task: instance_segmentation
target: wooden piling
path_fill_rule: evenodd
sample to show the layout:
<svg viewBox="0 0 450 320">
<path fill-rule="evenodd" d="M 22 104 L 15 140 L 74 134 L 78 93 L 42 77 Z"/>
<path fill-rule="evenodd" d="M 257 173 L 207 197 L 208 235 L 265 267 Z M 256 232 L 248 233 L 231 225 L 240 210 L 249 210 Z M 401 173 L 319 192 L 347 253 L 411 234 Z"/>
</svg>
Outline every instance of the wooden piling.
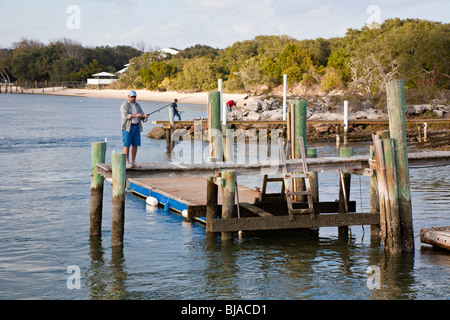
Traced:
<svg viewBox="0 0 450 320">
<path fill-rule="evenodd" d="M 307 104 L 307 100 L 295 100 L 294 103 L 294 120 L 295 118 L 294 125 L 294 144 L 292 145 L 294 152 L 295 158 L 301 158 L 300 145 L 300 136 L 302 136 L 305 143 L 306 148 L 306 126 Z"/>
<path fill-rule="evenodd" d="M 339 213 L 344 214 L 348 213 L 348 207 L 350 196 L 351 173 L 344 173 L 340 172 L 339 182 Z M 340 148 L 340 157 L 349 157 L 353 156 L 353 148 L 349 147 Z M 348 226 L 343 227 L 338 227 L 338 232 L 339 236 L 348 237 Z"/>
<path fill-rule="evenodd" d="M 341 126 L 339 125 L 337 125 L 335 126 L 336 130 L 336 148 L 337 150 L 340 149 L 340 140 Z"/>
<path fill-rule="evenodd" d="M 210 150 L 210 158 L 214 161 L 222 161 L 223 159 L 222 139 L 218 139 L 221 134 L 221 128 L 220 105 L 220 92 L 214 91 L 209 93 L 208 106 L 208 134 Z"/>
<path fill-rule="evenodd" d="M 293 106 L 293 114 L 294 118 L 293 125 L 293 141 L 291 145 L 291 149 L 293 150 L 293 158 L 297 159 L 301 157 L 300 142 L 300 137 L 303 137 L 305 152 L 306 148 L 306 128 L 307 106 L 307 100 L 295 100 Z M 293 178 L 293 191 L 306 191 L 304 180 L 304 178 Z M 295 196 L 297 201 L 306 202 L 306 196 L 299 195 Z"/>
<path fill-rule="evenodd" d="M 423 139 L 425 143 L 428 139 L 427 136 L 428 129 L 426 128 L 428 127 L 427 123 L 424 123 L 424 135 Z"/>
<path fill-rule="evenodd" d="M 169 115 L 170 127 L 172 130 L 174 127 L 174 111 L 172 107 L 169 107 L 168 110 Z"/>
<path fill-rule="evenodd" d="M 231 132 L 229 124 L 222 124 L 222 135 L 223 155 L 223 161 L 228 162 L 233 161 L 233 146 L 234 144 L 232 132 Z"/>
<path fill-rule="evenodd" d="M 97 163 L 105 163 L 106 146 L 106 142 L 91 143 L 91 185 L 90 220 L 90 237 L 96 237 L 101 236 L 102 216 L 103 198 L 104 180 L 103 176 L 97 173 L 96 167 Z"/>
<path fill-rule="evenodd" d="M 389 206 L 388 214 L 386 218 L 387 220 L 388 243 L 387 250 L 391 253 L 401 253 L 400 221 L 398 202 L 398 191 L 395 160 L 395 143 L 394 139 L 387 138 L 382 140 L 386 173 L 386 182 L 388 194 L 388 202 L 385 206 Z"/>
<path fill-rule="evenodd" d="M 318 172 L 316 171 L 309 171 L 310 179 L 310 185 L 312 193 L 313 202 L 318 204 L 319 200 L 319 185 Z M 317 149 L 315 148 L 307 148 L 306 151 L 306 157 L 309 158 L 317 158 Z"/>
<path fill-rule="evenodd" d="M 399 206 L 401 225 L 402 250 L 406 252 L 414 252 L 414 246 L 413 224 L 412 215 L 412 209 L 410 191 L 410 182 L 408 162 L 406 131 L 405 103 L 404 88 L 404 83 L 402 79 L 389 82 L 386 86 L 387 102 L 389 121 L 390 137 L 395 140 L 396 150 L 396 159 L 397 175 L 399 191 Z"/>
<path fill-rule="evenodd" d="M 124 229 L 125 215 L 125 199 L 126 177 L 126 155 L 123 153 L 113 153 L 111 157 L 112 169 L 112 185 L 113 189 L 112 206 L 112 216 L 111 239 L 111 246 L 123 246 Z"/>
<path fill-rule="evenodd" d="M 210 222 L 213 220 L 217 219 L 218 215 L 218 186 L 215 182 L 215 177 L 211 177 L 206 180 L 207 182 L 207 189 L 206 212 L 206 234 L 208 237 L 213 236 L 215 236 L 215 233 L 211 233 L 210 230 Z"/>
<path fill-rule="evenodd" d="M 383 246 L 386 246 L 387 232 L 387 227 L 386 198 L 388 195 L 386 189 L 386 180 L 383 149 L 382 146 L 382 142 L 379 135 L 373 135 L 373 139 L 375 155 L 376 170 L 377 184 L 379 204 L 380 222 L 380 239 Z"/>
<path fill-rule="evenodd" d="M 234 212 L 235 206 L 236 177 L 236 173 L 235 170 L 227 170 L 222 172 L 222 179 L 223 183 L 222 188 L 222 219 L 234 218 L 235 216 Z M 232 232 L 221 232 L 221 241 L 232 240 L 233 236 Z"/>
<path fill-rule="evenodd" d="M 165 129 L 166 141 L 166 150 L 169 154 L 170 153 L 172 149 L 174 144 L 173 145 L 172 138 L 173 128 L 167 128 Z"/>
<path fill-rule="evenodd" d="M 344 101 L 344 134 L 343 141 L 344 147 L 348 147 L 348 101 Z"/>
<path fill-rule="evenodd" d="M 376 173 L 370 177 L 370 213 L 374 214 L 378 214 L 380 210 L 378 190 Z M 379 245 L 380 239 L 380 225 L 370 225 L 371 233 L 371 245 Z M 372 144 L 370 147 L 370 157 L 369 159 L 371 168 L 375 171 L 375 149 Z"/>
</svg>

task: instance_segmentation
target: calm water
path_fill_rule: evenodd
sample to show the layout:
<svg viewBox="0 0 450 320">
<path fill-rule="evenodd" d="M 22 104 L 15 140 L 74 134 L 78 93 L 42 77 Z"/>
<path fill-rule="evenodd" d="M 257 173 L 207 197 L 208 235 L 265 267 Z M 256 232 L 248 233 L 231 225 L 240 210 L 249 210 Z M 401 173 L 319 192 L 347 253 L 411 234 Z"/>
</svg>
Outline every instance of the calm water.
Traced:
<svg viewBox="0 0 450 320">
<path fill-rule="evenodd" d="M 98 241 L 89 241 L 90 173 L 90 143 L 108 140 L 107 163 L 113 150 L 122 151 L 119 112 L 122 100 L 13 94 L 0 94 L 0 108 L 2 117 L 0 129 L 0 208 L 0 299 L 261 299 L 447 299 L 450 295 L 450 254 L 419 243 L 419 228 L 450 225 L 450 168 L 410 169 L 416 249 L 414 254 L 393 258 L 386 257 L 379 248 L 370 246 L 370 227 L 351 227 L 352 235 L 348 242 L 342 243 L 337 236 L 337 228 L 322 228 L 318 236 L 302 237 L 295 233 L 247 235 L 225 246 L 219 241 L 206 241 L 204 225 L 185 221 L 177 214 L 147 208 L 144 200 L 127 193 L 126 206 L 125 245 L 123 250 L 112 250 L 110 246 L 111 208 L 111 184 L 105 181 L 102 238 Z M 138 162 L 169 161 L 165 152 L 165 140 L 148 140 L 143 133 L 143 145 L 138 152 Z M 358 211 L 369 212 L 368 177 L 353 176 L 351 199 L 357 202 Z M 320 174 L 320 199 L 333 202 L 338 196 L 338 173 Z M 185 111 L 183 119 L 206 117 L 206 106 L 181 104 L 180 109 Z M 81 288 L 70 290 L 67 285 L 69 265 L 80 267 Z M 381 289 L 368 289 L 368 266 L 380 266 Z M 253 187 L 261 185 L 262 177 L 248 177 L 237 182 Z M 334 146 L 321 144 L 318 156 L 335 155 Z M 161 107 L 165 103 L 140 102 L 146 113 Z M 367 154 L 368 145 L 355 145 L 355 154 Z M 153 119 L 166 120 L 167 109 L 153 115 Z M 152 128 L 152 124 L 145 124 L 145 134 Z"/>
</svg>

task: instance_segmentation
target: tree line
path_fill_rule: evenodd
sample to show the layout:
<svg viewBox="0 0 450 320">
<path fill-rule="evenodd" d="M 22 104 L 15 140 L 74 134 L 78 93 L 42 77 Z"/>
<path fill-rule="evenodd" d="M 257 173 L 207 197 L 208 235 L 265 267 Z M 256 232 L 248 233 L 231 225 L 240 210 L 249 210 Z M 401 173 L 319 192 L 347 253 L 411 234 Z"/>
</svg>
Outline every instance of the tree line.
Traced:
<svg viewBox="0 0 450 320">
<path fill-rule="evenodd" d="M 114 47 L 104 46 L 95 47 L 95 48 L 84 47 L 78 42 L 68 39 L 63 39 L 51 42 L 47 45 L 35 40 L 24 39 L 14 44 L 12 49 L 0 49 L 0 80 L 9 82 L 18 81 L 22 82 L 29 81 L 36 81 L 40 82 L 47 81 L 51 82 L 70 81 L 84 81 L 93 74 L 103 71 L 114 73 L 122 68 L 133 58 L 141 55 L 142 51 L 129 46 L 118 46 Z"/>
<path fill-rule="evenodd" d="M 380 94 L 387 82 L 395 78 L 404 78 L 406 88 L 416 89 L 430 97 L 437 92 L 449 89 L 450 69 L 449 59 L 450 47 L 450 24 L 416 19 L 395 19 L 387 19 L 381 24 L 366 25 L 360 29 L 349 29 L 342 38 L 298 40 L 286 35 L 262 35 L 250 40 L 236 42 L 231 46 L 221 49 L 199 44 L 182 50 L 176 55 L 167 54 L 160 51 L 144 52 L 128 47 L 103 47 L 87 49 L 68 40 L 56 42 L 46 46 L 23 41 L 17 44 L 13 50 L 1 50 L 0 71 L 16 79 L 37 80 L 84 80 L 93 73 L 100 71 L 117 71 L 129 62 L 128 71 L 114 84 L 118 88 L 127 88 L 157 90 L 209 91 L 217 88 L 217 79 L 223 79 L 224 90 L 230 92 L 270 92 L 282 84 L 283 75 L 287 73 L 288 85 L 304 93 L 312 90 L 328 92 L 335 90 L 354 89 L 368 95 Z"/>
</svg>

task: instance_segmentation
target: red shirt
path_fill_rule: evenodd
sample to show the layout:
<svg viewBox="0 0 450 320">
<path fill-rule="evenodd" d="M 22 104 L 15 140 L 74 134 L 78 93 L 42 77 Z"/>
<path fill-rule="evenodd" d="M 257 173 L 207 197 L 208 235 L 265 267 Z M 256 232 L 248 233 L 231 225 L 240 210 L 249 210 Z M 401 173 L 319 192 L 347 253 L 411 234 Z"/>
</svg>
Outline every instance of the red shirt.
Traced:
<svg viewBox="0 0 450 320">
<path fill-rule="evenodd" d="M 231 100 L 227 102 L 227 107 L 232 108 L 230 107 L 236 106 L 236 103 L 232 100 Z"/>
</svg>

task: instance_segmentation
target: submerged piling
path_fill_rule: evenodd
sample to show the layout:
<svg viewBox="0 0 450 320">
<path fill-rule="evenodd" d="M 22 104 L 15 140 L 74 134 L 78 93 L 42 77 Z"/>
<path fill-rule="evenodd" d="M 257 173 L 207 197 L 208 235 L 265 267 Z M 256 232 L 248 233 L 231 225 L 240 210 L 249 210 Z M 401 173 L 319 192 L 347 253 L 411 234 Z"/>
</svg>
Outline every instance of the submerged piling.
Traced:
<svg viewBox="0 0 450 320">
<path fill-rule="evenodd" d="M 125 199 L 126 177 L 126 155 L 123 153 L 113 153 L 111 157 L 112 167 L 112 185 L 113 189 L 112 206 L 112 216 L 111 239 L 111 246 L 123 246 L 124 229 L 125 215 Z"/>
<path fill-rule="evenodd" d="M 106 142 L 91 143 L 91 185 L 90 220 L 90 236 L 95 237 L 101 236 L 102 216 L 103 198 L 104 180 L 103 176 L 97 173 L 96 167 L 97 163 L 105 163 L 106 146 Z"/>
</svg>

